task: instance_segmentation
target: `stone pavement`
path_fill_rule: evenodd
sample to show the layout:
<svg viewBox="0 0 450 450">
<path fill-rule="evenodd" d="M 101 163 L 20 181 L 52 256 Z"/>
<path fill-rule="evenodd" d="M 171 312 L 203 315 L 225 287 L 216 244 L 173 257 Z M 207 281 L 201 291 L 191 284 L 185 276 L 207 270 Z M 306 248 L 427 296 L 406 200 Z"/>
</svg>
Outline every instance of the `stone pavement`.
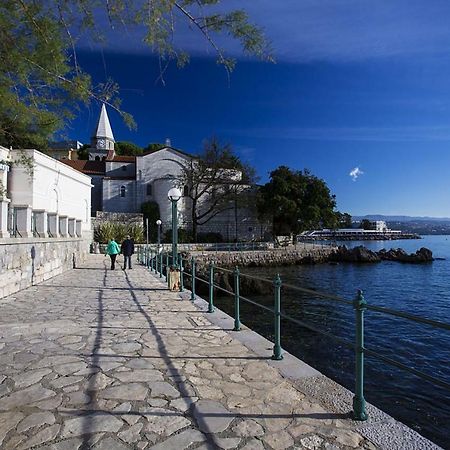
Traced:
<svg viewBox="0 0 450 450">
<path fill-rule="evenodd" d="M 200 301 L 195 305 L 178 294 L 167 291 L 165 283 L 136 265 L 132 271 L 108 270 L 108 261 L 101 256 L 91 255 L 84 266 L 0 300 L 0 447 L 4 450 L 33 448 L 63 450 L 95 448 L 99 450 L 152 449 L 324 449 L 377 448 L 348 416 L 347 412 L 336 412 L 317 400 L 313 386 L 320 386 L 320 375 L 312 369 L 298 383 L 285 377 L 276 367 L 283 363 L 286 370 L 295 372 L 289 358 L 282 362 L 270 361 L 271 348 L 268 342 L 249 334 L 249 341 L 258 342 L 265 352 L 262 356 L 235 338 L 239 333 L 224 330 L 211 322 Z"/>
</svg>

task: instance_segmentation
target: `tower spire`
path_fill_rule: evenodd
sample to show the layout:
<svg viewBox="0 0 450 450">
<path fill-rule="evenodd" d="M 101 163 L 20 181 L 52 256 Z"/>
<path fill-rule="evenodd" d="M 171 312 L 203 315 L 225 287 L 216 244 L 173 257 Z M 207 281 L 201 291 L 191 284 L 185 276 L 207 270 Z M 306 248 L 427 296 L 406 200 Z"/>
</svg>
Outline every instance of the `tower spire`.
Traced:
<svg viewBox="0 0 450 450">
<path fill-rule="evenodd" d="M 94 134 L 91 139 L 91 145 L 89 153 L 89 159 L 102 160 L 106 159 L 110 153 L 108 152 L 112 152 L 112 157 L 114 156 L 115 140 L 112 131 L 107 112 L 105 103 L 103 103 L 101 109 L 99 119 Z"/>
<path fill-rule="evenodd" d="M 113 134 L 106 108 L 105 103 L 103 103 L 102 106 L 100 115 L 95 134 L 95 138 L 106 138 L 114 141 L 114 137 Z"/>
</svg>

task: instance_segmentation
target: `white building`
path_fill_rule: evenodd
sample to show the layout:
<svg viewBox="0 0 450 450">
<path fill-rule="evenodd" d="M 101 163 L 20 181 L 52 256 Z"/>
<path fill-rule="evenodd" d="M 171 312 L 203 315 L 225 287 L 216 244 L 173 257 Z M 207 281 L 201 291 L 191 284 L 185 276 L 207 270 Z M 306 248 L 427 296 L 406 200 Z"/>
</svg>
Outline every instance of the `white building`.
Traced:
<svg viewBox="0 0 450 450">
<path fill-rule="evenodd" d="M 78 237 L 89 235 L 91 230 L 91 190 L 92 186 L 90 177 L 36 150 L 9 150 L 0 146 L 0 178 L 1 182 L 0 201 L 1 206 L 0 223 L 0 237 Z"/>
</svg>

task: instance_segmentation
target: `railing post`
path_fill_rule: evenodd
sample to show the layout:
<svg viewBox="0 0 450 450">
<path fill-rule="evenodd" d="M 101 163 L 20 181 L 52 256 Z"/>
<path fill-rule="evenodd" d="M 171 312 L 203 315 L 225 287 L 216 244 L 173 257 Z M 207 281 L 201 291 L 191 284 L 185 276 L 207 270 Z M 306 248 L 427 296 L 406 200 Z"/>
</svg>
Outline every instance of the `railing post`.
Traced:
<svg viewBox="0 0 450 450">
<path fill-rule="evenodd" d="M 236 266 L 234 273 L 234 290 L 235 310 L 234 331 L 240 331 L 241 328 L 240 317 L 240 275 L 239 268 L 237 267 Z"/>
<path fill-rule="evenodd" d="M 274 288 L 274 344 L 272 360 L 282 360 L 283 358 L 280 342 L 280 327 L 281 301 L 281 279 L 278 273 L 273 282 Z"/>
<path fill-rule="evenodd" d="M 168 285 L 169 291 L 170 289 L 170 275 L 171 271 L 170 270 L 170 256 L 168 252 L 167 254 L 167 258 L 166 263 L 167 261 L 166 268 L 166 281 Z"/>
<path fill-rule="evenodd" d="M 355 334 L 356 341 L 355 342 L 355 367 L 356 371 L 355 378 L 355 395 L 353 399 L 353 416 L 355 420 L 363 421 L 367 420 L 368 416 L 365 409 L 366 403 L 364 397 L 364 312 L 367 304 L 364 298 L 362 290 L 358 290 L 357 295 L 354 301 L 356 331 Z"/>
<path fill-rule="evenodd" d="M 165 259 L 166 261 L 165 270 L 166 268 L 165 273 L 165 281 L 167 282 L 169 277 L 168 273 L 170 272 L 168 272 L 169 266 L 169 256 L 167 252 L 166 254 L 166 258 Z"/>
<path fill-rule="evenodd" d="M 191 262 L 191 301 L 194 301 L 196 296 L 195 291 L 195 280 L 196 274 L 195 276 L 196 268 L 196 264 L 195 259 L 192 255 Z"/>
<path fill-rule="evenodd" d="M 161 252 L 159 254 L 159 277 L 162 278 L 163 274 L 163 253 L 161 249 Z"/>
<path fill-rule="evenodd" d="M 213 313 L 215 309 L 214 306 L 213 300 L 214 286 L 214 265 L 212 262 L 209 266 L 209 298 L 208 313 Z"/>
<path fill-rule="evenodd" d="M 181 255 L 178 256 L 180 275 L 180 292 L 183 292 L 184 290 L 183 270 L 183 259 Z"/>
</svg>

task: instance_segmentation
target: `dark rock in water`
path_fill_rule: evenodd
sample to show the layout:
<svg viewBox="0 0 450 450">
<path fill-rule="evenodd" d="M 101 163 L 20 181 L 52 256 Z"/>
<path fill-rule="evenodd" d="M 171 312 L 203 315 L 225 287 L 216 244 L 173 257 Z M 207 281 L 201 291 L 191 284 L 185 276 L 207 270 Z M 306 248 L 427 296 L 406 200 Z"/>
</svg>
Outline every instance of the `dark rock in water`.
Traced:
<svg viewBox="0 0 450 450">
<path fill-rule="evenodd" d="M 424 263 L 433 261 L 432 251 L 423 247 L 414 253 L 408 254 L 404 250 L 400 248 L 396 249 L 391 249 L 387 251 L 383 249 L 377 253 L 382 260 L 395 261 L 407 263 Z"/>
<path fill-rule="evenodd" d="M 345 246 L 339 246 L 337 250 L 330 255 L 330 261 L 335 262 L 350 262 L 367 263 L 371 263 L 380 262 L 380 257 L 374 252 L 370 250 L 363 246 L 359 246 L 349 249 Z"/>
<path fill-rule="evenodd" d="M 372 251 L 363 246 L 360 246 L 349 249 L 345 245 L 339 247 L 335 252 L 330 255 L 330 263 L 343 262 L 370 263 L 380 262 L 381 260 L 402 262 L 407 263 L 424 263 L 433 261 L 433 256 L 431 250 L 423 247 L 415 253 L 409 254 L 400 248 L 387 250 L 384 249 L 377 252 Z"/>
</svg>

